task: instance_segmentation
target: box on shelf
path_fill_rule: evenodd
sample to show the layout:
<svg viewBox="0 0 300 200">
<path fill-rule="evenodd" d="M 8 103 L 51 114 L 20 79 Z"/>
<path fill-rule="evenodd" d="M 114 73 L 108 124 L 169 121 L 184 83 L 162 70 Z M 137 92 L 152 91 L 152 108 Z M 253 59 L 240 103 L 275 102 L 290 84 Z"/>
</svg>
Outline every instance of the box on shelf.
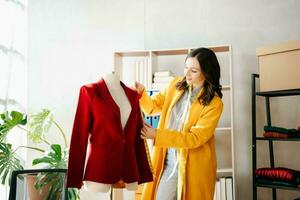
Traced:
<svg viewBox="0 0 300 200">
<path fill-rule="evenodd" d="M 279 44 L 260 47 L 256 49 L 256 54 L 258 57 L 259 66 L 260 84 L 260 91 L 274 91 L 279 90 L 300 89 L 300 39 L 295 41 L 291 41 Z"/>
</svg>

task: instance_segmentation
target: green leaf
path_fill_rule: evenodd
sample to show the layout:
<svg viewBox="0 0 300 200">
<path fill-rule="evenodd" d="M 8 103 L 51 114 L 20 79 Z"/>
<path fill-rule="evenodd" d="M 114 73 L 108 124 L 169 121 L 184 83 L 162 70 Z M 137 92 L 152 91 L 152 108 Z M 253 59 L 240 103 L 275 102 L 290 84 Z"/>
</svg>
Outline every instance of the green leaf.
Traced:
<svg viewBox="0 0 300 200">
<path fill-rule="evenodd" d="M 79 199 L 79 193 L 78 189 L 74 188 L 68 188 L 68 199 L 71 200 L 75 200 Z"/>
<path fill-rule="evenodd" d="M 55 155 L 57 159 L 61 160 L 62 155 L 61 146 L 58 144 L 54 144 L 50 146 L 52 147 L 51 148 L 55 153 Z"/>
<path fill-rule="evenodd" d="M 51 147 L 50 151 L 44 156 L 40 158 L 37 158 L 33 160 L 33 165 L 40 164 L 38 163 L 43 163 L 47 164 L 47 168 L 66 168 L 67 163 L 66 150 L 62 151 L 62 149 L 60 145 L 58 144 L 52 144 Z"/>
<path fill-rule="evenodd" d="M 32 161 L 32 164 L 33 166 L 41 163 L 51 164 L 53 161 L 53 159 L 49 157 L 44 157 L 40 158 L 37 158 Z"/>
<path fill-rule="evenodd" d="M 27 123 L 27 115 L 26 115 L 24 120 L 23 118 L 20 122 L 21 125 L 26 125 Z"/>
<path fill-rule="evenodd" d="M 6 140 L 6 136 L 10 130 L 14 128 L 15 126 L 22 125 L 26 125 L 27 121 L 27 117 L 23 114 L 17 111 L 11 111 L 9 115 L 8 116 L 8 112 L 3 113 L 0 115 L 3 122 L 4 123 L 0 125 L 0 142 Z"/>
<path fill-rule="evenodd" d="M 2 183 L 4 186 L 6 178 L 9 173 L 9 169 L 7 168 L 6 168 L 2 176 Z"/>
<path fill-rule="evenodd" d="M 61 173 L 52 173 L 46 172 L 44 173 L 40 173 L 37 175 L 37 179 L 35 183 L 35 188 L 41 191 L 46 186 L 49 184 L 50 184 L 49 190 L 46 198 L 51 200 L 53 199 L 57 199 L 58 196 L 61 195 L 62 190 L 64 183 L 64 179 L 65 175 Z"/>
<path fill-rule="evenodd" d="M 53 116 L 50 110 L 46 109 L 43 109 L 42 111 L 32 115 L 30 115 L 29 120 L 29 133 L 28 135 L 31 140 L 35 143 L 41 143 L 43 139 L 44 138 L 45 138 L 44 134 L 48 132 L 53 123 Z"/>
<path fill-rule="evenodd" d="M 47 200 L 52 200 L 56 198 L 52 198 L 53 191 L 54 185 L 55 184 L 51 184 L 50 188 L 49 186 L 49 191 L 47 196 L 46 199 Z"/>
<path fill-rule="evenodd" d="M 14 122 L 19 122 L 23 121 L 23 116 L 25 116 L 21 113 L 16 111 L 11 111 L 10 117 L 11 116 Z"/>
<path fill-rule="evenodd" d="M 0 175 L 1 183 L 4 184 L 9 183 L 11 178 L 11 175 L 14 170 L 22 170 L 23 168 L 22 164 L 21 166 L 21 161 L 18 159 L 16 154 L 12 151 L 10 146 L 9 144 L 1 143 L 0 144 Z M 8 177 L 8 182 L 7 180 Z"/>
<path fill-rule="evenodd" d="M 0 116 L 3 121 L 7 118 L 8 114 L 8 112 L 4 112 L 6 113 L 1 113 Z"/>
<path fill-rule="evenodd" d="M 54 198 L 52 199 L 56 199 L 61 195 L 62 189 L 63 188 L 62 181 L 60 180 L 56 180 L 55 182 L 54 180 L 53 186 L 54 184 L 54 188 L 52 193 Z"/>
<path fill-rule="evenodd" d="M 57 177 L 57 173 L 39 173 L 37 176 L 37 180 L 35 184 L 35 188 L 38 189 L 42 189 L 49 183 Z"/>
</svg>

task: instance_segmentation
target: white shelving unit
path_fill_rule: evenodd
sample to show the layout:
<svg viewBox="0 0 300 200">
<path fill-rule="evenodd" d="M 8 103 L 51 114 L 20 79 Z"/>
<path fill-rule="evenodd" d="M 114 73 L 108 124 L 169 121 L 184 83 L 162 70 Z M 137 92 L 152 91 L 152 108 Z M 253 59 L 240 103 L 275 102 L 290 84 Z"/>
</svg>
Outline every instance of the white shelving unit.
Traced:
<svg viewBox="0 0 300 200">
<path fill-rule="evenodd" d="M 232 177 L 233 187 L 233 199 L 235 199 L 235 180 L 234 157 L 234 139 L 233 116 L 233 96 L 232 73 L 232 50 L 231 45 L 221 45 L 217 46 L 204 46 L 212 50 L 216 53 L 216 54 L 221 67 L 221 81 L 223 97 L 222 99 L 224 104 L 224 110 L 215 133 L 217 158 L 218 167 L 217 172 L 217 178 L 226 177 Z M 194 49 L 199 47 L 191 47 L 189 48 L 167 49 L 137 50 L 139 51 L 116 51 L 114 54 L 114 71 L 121 79 L 125 84 L 132 85 L 136 79 L 136 64 L 138 60 L 147 64 L 147 84 L 147 89 L 152 89 L 151 86 L 153 79 L 153 73 L 160 71 L 171 71 L 178 76 L 183 76 L 184 66 L 184 62 L 187 54 Z"/>
</svg>

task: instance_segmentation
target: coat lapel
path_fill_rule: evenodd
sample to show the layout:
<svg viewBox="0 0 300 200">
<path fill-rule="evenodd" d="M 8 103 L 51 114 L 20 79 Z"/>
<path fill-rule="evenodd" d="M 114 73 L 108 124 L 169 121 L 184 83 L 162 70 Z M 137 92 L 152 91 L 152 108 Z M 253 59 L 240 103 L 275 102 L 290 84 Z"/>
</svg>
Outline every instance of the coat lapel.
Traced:
<svg viewBox="0 0 300 200">
<path fill-rule="evenodd" d="M 123 82 L 121 82 L 121 86 L 122 86 L 127 97 L 131 106 L 131 110 L 128 118 L 126 123 L 124 127 L 124 130 L 126 133 L 125 129 L 126 130 L 129 123 L 130 118 L 132 117 L 132 113 L 133 113 L 135 108 L 137 104 L 137 101 L 135 101 L 135 95 L 134 95 L 132 90 L 126 86 Z"/>
<path fill-rule="evenodd" d="M 170 112 L 175 104 L 178 102 L 179 98 L 183 95 L 184 91 L 185 90 L 182 90 L 178 91 L 175 95 L 175 96 L 172 100 L 169 107 L 170 109 L 168 113 L 170 113 Z"/>
<path fill-rule="evenodd" d="M 132 109 L 136 106 L 135 102 L 136 103 L 134 96 L 135 97 L 135 95 L 133 95 L 133 93 L 132 89 L 128 88 L 123 82 L 120 82 L 121 86 L 122 86 L 129 101 L 131 105 Z"/>
<path fill-rule="evenodd" d="M 119 117 L 120 117 L 120 111 L 119 107 L 115 102 L 112 97 L 111 94 L 110 94 L 106 84 L 105 83 L 105 82 L 102 78 L 98 83 L 100 94 L 104 99 L 111 107 L 115 114 Z"/>
<path fill-rule="evenodd" d="M 119 119 L 121 117 L 120 113 L 120 109 L 112 97 L 104 80 L 102 79 L 98 82 L 100 93 L 100 94 L 110 105 L 112 109 Z M 132 108 L 129 116 L 124 128 L 125 131 L 125 129 L 131 116 L 132 116 L 133 111 L 136 106 L 135 102 L 135 95 L 134 95 L 132 90 L 126 86 L 123 82 L 120 81 L 120 84 L 124 91 L 130 103 L 131 107 Z"/>
<path fill-rule="evenodd" d="M 166 112 L 165 123 L 168 123 L 170 119 L 171 112 L 173 108 L 173 107 L 182 95 L 183 95 L 184 91 L 185 90 L 181 90 L 177 91 L 174 97 L 170 103 L 170 104 L 167 114 Z"/>
</svg>

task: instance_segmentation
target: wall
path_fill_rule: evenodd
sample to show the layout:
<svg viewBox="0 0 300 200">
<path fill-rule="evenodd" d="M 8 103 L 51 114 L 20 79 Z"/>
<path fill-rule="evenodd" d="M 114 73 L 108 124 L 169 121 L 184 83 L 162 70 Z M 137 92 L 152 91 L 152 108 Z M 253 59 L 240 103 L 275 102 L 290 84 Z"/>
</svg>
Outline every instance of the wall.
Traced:
<svg viewBox="0 0 300 200">
<path fill-rule="evenodd" d="M 294 0 L 276 1 L 267 0 L 263 1 L 227 0 L 222 1 L 212 0 L 191 0 L 183 1 L 175 0 L 169 1 L 148 0 L 142 1 L 134 0 L 113 2 L 105 0 L 98 1 L 94 0 L 86 1 L 75 0 L 71 1 L 52 1 L 48 0 L 38 1 L 29 0 L 29 107 L 32 112 L 44 107 L 49 107 L 56 110 L 55 116 L 62 124 L 67 133 L 70 134 L 79 88 L 82 84 L 97 81 L 103 73 L 112 71 L 112 56 L 114 50 L 150 49 L 155 48 L 173 48 L 225 44 L 231 44 L 233 49 L 234 96 L 235 134 L 235 157 L 237 199 L 251 199 L 251 99 L 250 74 L 259 72 L 255 53 L 255 49 L 260 46 L 300 38 L 300 24 L 299 17 L 300 1 Z M 274 121 L 277 125 L 283 125 L 293 127 L 299 126 L 299 113 L 300 109 L 296 102 L 299 102 L 299 98 L 284 99 L 282 100 L 272 100 Z M 290 152 L 300 151 L 296 144 L 289 148 L 290 143 L 275 144 L 275 151 L 276 159 L 280 165 L 290 165 L 300 170 L 300 164 Z M 258 154 L 263 156 L 259 160 L 259 166 L 268 165 L 266 145 L 259 149 Z M 279 199 L 288 199 L 300 195 L 292 192 L 280 192 Z M 270 199 L 270 192 L 265 190 L 259 192 L 259 199 Z M 264 120 L 263 100 L 259 100 L 260 105 L 259 119 Z"/>
<path fill-rule="evenodd" d="M 0 113 L 15 111 L 26 113 L 27 109 L 27 98 L 28 94 L 27 87 L 27 74 L 28 70 L 27 61 L 27 14 L 27 1 L 23 0 L 22 2 L 8 1 L 0 1 L 0 24 L 1 28 L 0 35 L 0 72 L 1 76 L 0 81 Z M 19 128 L 15 127 L 9 131 L 7 135 L 7 142 L 11 144 L 12 150 L 20 159 L 22 166 L 25 162 L 27 153 L 26 149 L 19 147 L 26 145 L 27 141 L 25 132 Z M 0 200 L 8 199 L 9 193 L 9 180 L 7 175 L 5 184 L 0 184 Z M 5 170 L 1 169 L 2 178 Z M 0 118 L 0 124 L 3 124 L 3 120 Z M 3 160 L 1 157 L 1 163 Z"/>
</svg>

